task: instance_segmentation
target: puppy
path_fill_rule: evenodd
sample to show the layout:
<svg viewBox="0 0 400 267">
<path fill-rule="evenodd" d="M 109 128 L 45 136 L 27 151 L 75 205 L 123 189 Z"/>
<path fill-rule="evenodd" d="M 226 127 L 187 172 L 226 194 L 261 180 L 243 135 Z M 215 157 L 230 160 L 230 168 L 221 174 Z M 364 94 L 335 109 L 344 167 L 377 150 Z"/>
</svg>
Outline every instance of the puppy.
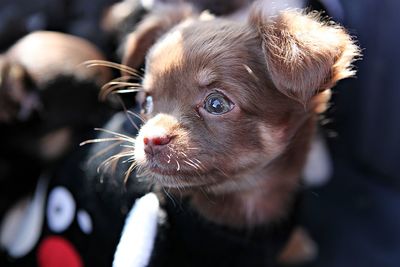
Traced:
<svg viewBox="0 0 400 267">
<path fill-rule="evenodd" d="M 279 221 L 287 216 L 299 185 L 299 179 L 316 126 L 318 113 L 324 111 L 330 95 L 330 89 L 341 79 L 355 75 L 350 65 L 360 51 L 351 38 L 341 26 L 322 22 L 317 14 L 307 14 L 297 11 L 284 11 L 272 16 L 265 15 L 260 6 L 254 6 L 247 22 L 242 23 L 221 19 L 203 20 L 201 16 L 185 20 L 169 30 L 152 46 L 146 57 L 146 67 L 141 92 L 137 95 L 143 108 L 142 115 L 146 120 L 134 142 L 134 160 L 143 176 L 174 194 L 188 196 L 193 207 L 208 220 L 215 223 L 237 228 L 252 227 Z M 127 53 L 126 62 L 142 48 L 135 44 Z"/>
</svg>

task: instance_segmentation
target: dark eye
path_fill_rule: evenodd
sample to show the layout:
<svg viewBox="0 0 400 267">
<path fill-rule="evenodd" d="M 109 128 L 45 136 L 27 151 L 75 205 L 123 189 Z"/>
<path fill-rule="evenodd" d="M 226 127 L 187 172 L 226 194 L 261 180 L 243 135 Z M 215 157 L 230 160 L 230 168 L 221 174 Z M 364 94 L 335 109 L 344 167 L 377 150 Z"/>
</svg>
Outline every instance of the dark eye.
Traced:
<svg viewBox="0 0 400 267">
<path fill-rule="evenodd" d="M 220 115 L 228 112 L 232 110 L 234 106 L 234 105 L 227 97 L 220 93 L 216 92 L 209 95 L 208 95 L 204 103 L 204 109 L 208 112 L 214 115 Z"/>
<path fill-rule="evenodd" d="M 142 113 L 147 114 L 151 113 L 153 110 L 153 100 L 152 96 L 148 95 L 147 95 L 143 103 L 142 104 Z"/>
</svg>

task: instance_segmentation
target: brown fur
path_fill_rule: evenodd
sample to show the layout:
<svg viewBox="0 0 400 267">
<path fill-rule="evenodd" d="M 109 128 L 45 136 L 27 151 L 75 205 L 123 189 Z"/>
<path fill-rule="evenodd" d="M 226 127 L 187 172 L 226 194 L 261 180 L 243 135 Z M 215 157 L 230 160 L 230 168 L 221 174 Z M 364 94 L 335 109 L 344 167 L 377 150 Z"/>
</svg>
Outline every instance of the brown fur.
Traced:
<svg viewBox="0 0 400 267">
<path fill-rule="evenodd" d="M 123 47 L 124 51 L 122 61 L 123 64 L 138 69 L 144 62 L 145 56 L 152 45 L 165 33 L 174 26 L 186 19 L 193 18 L 197 18 L 208 11 L 213 15 L 228 15 L 239 10 L 247 8 L 253 0 L 226 0 L 222 1 L 206 0 L 164 0 L 156 3 L 142 21 L 135 26 L 135 30 L 126 36 Z M 115 5 L 115 9 L 122 5 L 133 5 L 129 2 L 125 1 Z M 118 21 L 122 20 L 109 16 L 108 20 L 114 20 Z M 119 23 L 108 23 L 117 25 Z M 109 26 L 115 28 L 116 26 Z M 126 14 L 131 14 L 132 12 Z"/>
<path fill-rule="evenodd" d="M 287 11 L 276 17 L 271 20 L 262 15 L 262 9 L 258 9 L 251 15 L 251 21 L 258 29 L 263 40 L 263 47 L 268 68 L 274 83 L 281 92 L 295 98 L 300 100 L 303 104 L 307 104 L 311 98 L 318 92 L 326 89 L 330 89 L 338 80 L 355 75 L 354 71 L 350 69 L 350 63 L 354 57 L 358 54 L 358 48 L 353 44 L 353 40 L 341 27 L 334 25 L 330 25 L 326 22 L 322 22 L 317 13 L 302 14 L 296 11 Z"/>
<path fill-rule="evenodd" d="M 61 77 L 72 77 L 78 81 L 90 82 L 94 82 L 101 85 L 110 80 L 111 76 L 110 70 L 104 67 L 88 68 L 82 64 L 88 60 L 104 60 L 102 53 L 92 44 L 81 38 L 61 33 L 45 31 L 40 31 L 29 34 L 21 39 L 0 56 L 0 123 L 5 122 L 9 123 L 18 120 L 25 120 L 34 110 L 38 110 L 41 105 L 39 97 L 39 91 L 43 90 L 48 84 Z"/>
<path fill-rule="evenodd" d="M 210 221 L 234 227 L 248 227 L 278 221 L 286 215 L 299 183 L 299 178 L 315 128 L 317 113 L 321 111 L 329 99 L 329 94 L 319 94 L 334 85 L 338 80 L 352 75 L 351 62 L 359 51 L 344 29 L 336 25 L 323 23 L 314 15 L 308 15 L 295 11 L 284 11 L 273 17 L 268 17 L 254 8 L 248 24 L 219 19 L 204 21 L 197 19 L 187 20 L 169 31 L 148 52 L 142 94 L 138 97 L 144 100 L 146 95 L 152 95 L 154 105 L 152 112 L 144 115 L 148 120 L 140 130 L 135 143 L 135 162 L 146 176 L 173 193 L 191 196 L 192 205 Z M 204 101 L 207 95 L 215 91 L 221 92 L 235 104 L 231 111 L 221 115 L 210 115 L 204 108 Z M 146 153 L 146 140 L 158 139 L 168 140 L 167 144 L 155 145 L 152 153 Z M 131 57 L 138 50 L 137 45 L 128 47 L 127 56 Z M 132 34 L 144 34 L 140 31 Z"/>
<path fill-rule="evenodd" d="M 25 68 L 27 72 L 38 87 L 41 87 L 61 75 L 72 76 L 78 79 L 91 81 L 95 80 L 100 86 L 111 79 L 111 75 L 109 69 L 103 67 L 95 68 L 87 68 L 82 64 L 88 60 L 105 60 L 103 54 L 93 45 L 84 39 L 74 36 L 57 32 L 43 31 L 38 31 L 30 34 L 21 39 L 8 50 L 4 55 L 10 62 L 18 64 Z"/>
<path fill-rule="evenodd" d="M 28 113 L 34 109 L 38 108 L 38 100 L 34 98 L 35 93 L 32 86 L 32 82 L 24 67 L 17 63 L 11 63 L 8 59 L 1 55 L 0 60 L 0 123 L 7 122 L 5 123 L 11 122 L 22 115 L 21 109 Z"/>
<path fill-rule="evenodd" d="M 180 5 L 177 7 L 173 5 L 161 5 L 163 6 L 157 7 L 138 24 L 136 30 L 127 36 L 124 46 L 124 53 L 122 63 L 125 65 L 138 69 L 144 61 L 146 54 L 149 49 L 156 41 L 160 37 L 171 28 L 183 20 L 192 16 L 196 13 L 191 5 Z"/>
</svg>

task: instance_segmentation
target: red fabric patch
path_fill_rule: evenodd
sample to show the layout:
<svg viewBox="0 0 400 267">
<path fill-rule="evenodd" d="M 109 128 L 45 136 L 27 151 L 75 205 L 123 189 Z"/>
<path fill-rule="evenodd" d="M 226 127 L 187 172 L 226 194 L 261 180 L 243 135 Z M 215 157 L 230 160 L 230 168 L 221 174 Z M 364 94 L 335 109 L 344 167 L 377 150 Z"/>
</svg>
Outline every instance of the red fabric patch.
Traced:
<svg viewBox="0 0 400 267">
<path fill-rule="evenodd" d="M 49 237 L 42 241 L 38 249 L 38 254 L 37 257 L 39 267 L 83 267 L 83 263 L 81 257 L 73 246 L 70 242 L 60 237 L 54 236 Z"/>
</svg>

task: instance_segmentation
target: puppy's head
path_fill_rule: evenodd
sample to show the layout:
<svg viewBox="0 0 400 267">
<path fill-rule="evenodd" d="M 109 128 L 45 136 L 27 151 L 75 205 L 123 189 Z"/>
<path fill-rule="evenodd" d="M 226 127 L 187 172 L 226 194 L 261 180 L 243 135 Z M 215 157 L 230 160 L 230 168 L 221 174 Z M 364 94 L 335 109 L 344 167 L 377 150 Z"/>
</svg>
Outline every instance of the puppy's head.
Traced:
<svg viewBox="0 0 400 267">
<path fill-rule="evenodd" d="M 166 34 L 153 46 L 148 54 L 142 92 L 138 95 L 147 121 L 141 128 L 135 143 L 135 159 L 139 167 L 163 186 L 192 188 L 221 186 L 233 182 L 239 185 L 241 180 L 263 176 L 263 171 L 284 155 L 294 142 L 305 142 L 298 138 L 300 132 L 313 118 L 320 105 L 327 101 L 326 91 L 340 79 L 351 76 L 350 64 L 358 49 L 342 28 L 321 23 L 316 17 L 296 12 L 288 11 L 271 18 L 266 17 L 261 12 L 253 11 L 249 23 L 243 24 L 221 20 L 204 21 L 200 20 L 186 21 L 175 27 Z M 312 138 L 310 134 L 300 137 L 306 139 Z"/>
</svg>

